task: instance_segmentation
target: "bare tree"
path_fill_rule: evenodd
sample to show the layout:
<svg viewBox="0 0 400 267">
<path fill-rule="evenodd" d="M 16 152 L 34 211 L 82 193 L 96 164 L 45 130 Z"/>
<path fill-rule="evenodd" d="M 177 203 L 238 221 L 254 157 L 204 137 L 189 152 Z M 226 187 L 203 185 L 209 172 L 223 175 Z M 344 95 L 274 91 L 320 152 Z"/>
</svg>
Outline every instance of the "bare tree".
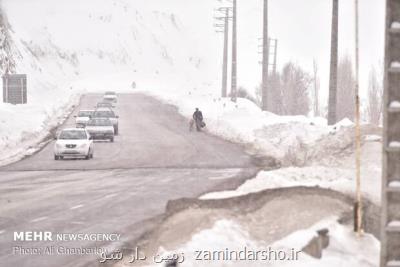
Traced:
<svg viewBox="0 0 400 267">
<path fill-rule="evenodd" d="M 368 118 L 370 123 L 375 125 L 379 125 L 382 113 L 383 105 L 383 89 L 382 80 L 374 67 L 372 67 L 369 73 L 368 97 L 368 105 L 367 110 Z"/>
<path fill-rule="evenodd" d="M 337 78 L 338 46 L 338 27 L 339 5 L 339 0 L 332 0 L 333 6 L 332 4 L 332 9 L 331 42 L 331 55 L 330 72 L 329 93 L 328 116 L 328 124 L 331 125 L 336 123 L 338 119 L 336 114 L 337 102 L 337 84 L 338 76 Z"/>
<path fill-rule="evenodd" d="M 320 105 L 319 100 L 320 82 L 318 72 L 318 65 L 316 61 L 314 59 L 313 61 L 313 75 L 314 89 L 313 96 L 314 100 L 313 104 L 314 112 L 314 116 L 320 116 Z"/>
<path fill-rule="evenodd" d="M 337 96 L 337 104 L 336 108 L 337 116 L 338 121 L 347 118 L 354 121 L 355 113 L 355 94 L 354 90 L 356 81 L 355 80 L 352 61 L 349 56 L 345 56 L 340 59 L 338 69 L 338 73 Z"/>
<path fill-rule="evenodd" d="M 310 108 L 309 89 L 312 79 L 309 77 L 311 76 L 298 66 L 290 62 L 284 66 L 282 71 L 280 85 L 281 90 L 282 94 L 283 112 L 286 115 L 308 115 Z"/>
<path fill-rule="evenodd" d="M 242 98 L 244 98 L 252 102 L 258 106 L 260 106 L 260 103 L 256 96 L 251 95 L 248 90 L 244 87 L 243 86 L 239 86 L 237 92 L 237 97 Z"/>
</svg>

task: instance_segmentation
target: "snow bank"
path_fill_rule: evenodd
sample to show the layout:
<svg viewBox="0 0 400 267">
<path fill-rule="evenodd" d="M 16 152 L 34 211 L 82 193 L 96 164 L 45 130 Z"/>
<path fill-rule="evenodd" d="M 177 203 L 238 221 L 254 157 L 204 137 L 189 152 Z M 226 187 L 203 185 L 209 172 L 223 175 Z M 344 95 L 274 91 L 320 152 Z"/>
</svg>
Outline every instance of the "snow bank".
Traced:
<svg viewBox="0 0 400 267">
<path fill-rule="evenodd" d="M 355 158 L 354 154 L 350 154 L 340 159 L 337 159 L 335 164 L 329 164 L 317 163 L 310 166 L 298 167 L 288 167 L 275 170 L 259 172 L 255 178 L 248 180 L 235 190 L 208 193 L 200 197 L 202 199 L 217 199 L 235 197 L 268 189 L 284 187 L 307 186 L 312 187 L 316 186 L 330 189 L 342 192 L 351 196 L 355 195 Z M 362 164 L 361 173 L 361 188 L 364 196 L 379 205 L 381 199 L 381 153 L 382 146 L 380 142 L 368 142 L 362 148 L 362 156 L 361 160 Z"/>
<path fill-rule="evenodd" d="M 158 254 L 162 257 L 175 253 L 179 255 L 184 255 L 184 266 L 259 266 L 263 265 L 274 266 L 287 266 L 310 267 L 316 266 L 333 267 L 339 266 L 368 267 L 374 267 L 378 266 L 379 252 L 379 242 L 371 235 L 365 235 L 361 238 L 357 238 L 350 228 L 337 223 L 336 218 L 328 218 L 309 228 L 295 232 L 284 238 L 272 244 L 266 244 L 261 241 L 253 240 L 242 226 L 236 222 L 231 220 L 220 220 L 216 222 L 212 228 L 202 230 L 192 236 L 191 240 L 174 251 L 166 251 L 161 247 Z M 297 260 L 288 260 L 284 261 L 276 260 L 245 260 L 241 261 L 229 260 L 217 260 L 203 261 L 195 260 L 196 252 L 200 249 L 203 251 L 233 251 L 237 252 L 246 250 L 257 251 L 281 251 L 286 253 L 286 255 L 294 255 L 293 252 L 301 251 L 313 237 L 316 237 L 316 231 L 324 228 L 329 230 L 330 244 L 324 251 L 321 259 L 316 259 L 303 252 L 299 252 Z M 153 266 L 163 266 L 161 265 L 150 265 Z"/>
<path fill-rule="evenodd" d="M 50 137 L 50 132 L 67 118 L 65 117 L 72 111 L 74 106 L 79 100 L 79 95 L 72 95 L 60 103 L 48 106 L 47 109 L 42 106 L 29 104 L 25 105 L 15 105 L 0 103 L 0 150 L 3 152 L 0 156 L 0 166 L 8 164 L 18 160 L 28 155 L 32 154 L 42 147 Z"/>
</svg>

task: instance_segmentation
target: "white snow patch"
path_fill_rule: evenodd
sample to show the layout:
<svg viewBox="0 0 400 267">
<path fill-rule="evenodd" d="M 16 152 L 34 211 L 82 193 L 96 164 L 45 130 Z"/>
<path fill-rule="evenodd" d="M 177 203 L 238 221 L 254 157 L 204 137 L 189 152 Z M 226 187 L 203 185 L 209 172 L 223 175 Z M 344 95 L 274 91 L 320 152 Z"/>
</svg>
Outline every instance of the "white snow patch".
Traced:
<svg viewBox="0 0 400 267">
<path fill-rule="evenodd" d="M 400 101 L 392 101 L 389 106 L 391 108 L 400 108 Z"/>
<path fill-rule="evenodd" d="M 278 266 L 319 267 L 319 266 L 330 267 L 344 266 L 361 267 L 374 267 L 378 266 L 379 258 L 379 242 L 371 235 L 367 234 L 359 238 L 355 234 L 350 228 L 337 223 L 336 218 L 328 218 L 307 229 L 297 231 L 282 239 L 277 241 L 272 244 L 267 244 L 260 240 L 255 240 L 250 237 L 248 233 L 242 226 L 235 222 L 230 220 L 220 220 L 216 222 L 212 228 L 203 230 L 192 236 L 191 240 L 184 244 L 174 251 L 166 251 L 161 247 L 159 251 L 159 255 L 183 254 L 185 258 L 184 266 L 191 266 L 195 267 L 200 266 L 257 266 L 266 265 L 275 267 Z M 200 248 L 204 251 L 242 251 L 245 249 L 253 251 L 283 251 L 290 255 L 291 251 L 301 251 L 313 237 L 317 236 L 316 231 L 324 228 L 329 230 L 330 244 L 324 251 L 321 259 L 316 259 L 303 252 L 299 253 L 298 260 L 294 261 L 263 260 L 243 261 L 228 260 L 200 261 L 195 260 L 195 252 Z M 153 266 L 162 266 L 160 265 L 150 265 Z"/>
<path fill-rule="evenodd" d="M 388 224 L 389 227 L 400 227 L 400 221 L 390 221 Z"/>
<path fill-rule="evenodd" d="M 400 181 L 392 181 L 389 183 L 389 187 L 397 188 L 398 186 L 400 189 Z"/>
<path fill-rule="evenodd" d="M 378 135 L 365 135 L 364 140 L 368 142 L 375 142 L 382 141 L 382 137 Z"/>
<path fill-rule="evenodd" d="M 400 62 L 396 61 L 392 61 L 394 62 L 391 62 L 391 67 L 394 68 L 400 68 Z"/>
<path fill-rule="evenodd" d="M 354 169 L 339 167 L 311 166 L 306 167 L 292 167 L 269 171 L 261 171 L 255 178 L 248 180 L 242 185 L 235 190 L 208 193 L 200 197 L 200 199 L 219 199 L 235 197 L 268 189 L 302 186 L 313 187 L 317 186 L 342 192 L 353 195 L 355 191 L 354 181 L 355 173 Z M 362 190 L 365 195 L 376 203 L 380 203 L 380 180 L 374 175 L 370 173 L 378 173 L 379 169 L 375 169 L 363 171 Z M 371 174 L 368 177 L 367 173 Z"/>
<path fill-rule="evenodd" d="M 337 123 L 336 124 L 335 126 L 338 127 L 349 127 L 354 125 L 354 124 L 350 119 L 346 118 L 343 119 Z"/>
<path fill-rule="evenodd" d="M 400 29 L 400 22 L 394 21 L 393 23 L 392 21 L 391 28 L 394 29 Z"/>
<path fill-rule="evenodd" d="M 389 143 L 389 147 L 394 148 L 400 148 L 400 142 L 398 141 L 392 141 Z"/>
</svg>

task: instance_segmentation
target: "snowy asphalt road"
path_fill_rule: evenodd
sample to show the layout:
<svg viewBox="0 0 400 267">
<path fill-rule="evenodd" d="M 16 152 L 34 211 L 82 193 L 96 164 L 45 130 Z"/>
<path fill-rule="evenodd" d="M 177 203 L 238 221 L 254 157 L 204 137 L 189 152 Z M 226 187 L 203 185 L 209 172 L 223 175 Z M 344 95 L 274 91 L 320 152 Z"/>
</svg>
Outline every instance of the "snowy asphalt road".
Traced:
<svg viewBox="0 0 400 267">
<path fill-rule="evenodd" d="M 139 94 L 119 95 L 116 111 L 120 118 L 120 134 L 113 143 L 96 142 L 94 159 L 89 161 L 83 160 L 75 160 L 53 161 L 53 141 L 38 153 L 19 162 L 0 169 L 0 266 L 83 266 L 95 258 L 91 256 L 67 255 L 30 255 L 31 251 L 23 255 L 13 252 L 13 247 L 21 246 L 25 248 L 66 247 L 118 247 L 127 241 L 138 238 L 151 224 L 149 220 L 163 213 L 168 200 L 186 197 L 195 197 L 206 192 L 232 188 L 255 171 L 251 158 L 244 153 L 240 147 L 204 133 L 189 132 L 187 122 L 172 106 L 165 105 L 150 97 Z M 54 233 L 121 233 L 121 241 L 112 243 L 84 241 L 78 242 L 27 242 L 13 241 L 13 231 L 50 231 Z M 86 109 L 91 108 L 101 99 L 101 95 L 87 95 L 82 100 L 79 108 Z M 74 125 L 71 116 L 63 127 Z"/>
</svg>

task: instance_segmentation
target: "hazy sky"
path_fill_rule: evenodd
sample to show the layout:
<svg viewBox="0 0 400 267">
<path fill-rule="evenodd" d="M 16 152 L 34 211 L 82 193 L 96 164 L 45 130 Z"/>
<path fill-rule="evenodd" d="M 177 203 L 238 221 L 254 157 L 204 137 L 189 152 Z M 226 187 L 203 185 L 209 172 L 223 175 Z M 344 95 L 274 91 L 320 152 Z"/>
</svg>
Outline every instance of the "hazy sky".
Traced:
<svg viewBox="0 0 400 267">
<path fill-rule="evenodd" d="M 317 60 L 321 77 L 321 87 L 326 97 L 329 77 L 331 20 L 332 8 L 332 0 L 269 0 L 269 18 L 270 36 L 278 39 L 278 61 L 279 67 L 289 61 L 293 61 L 312 72 L 313 59 Z M 385 1 L 381 0 L 359 0 L 360 8 L 360 69 L 361 75 L 360 80 L 362 89 L 365 93 L 368 79 L 368 73 L 372 65 L 377 65 L 383 61 Z M 239 49 L 240 53 L 239 57 L 241 66 L 239 66 L 239 84 L 250 86 L 256 80 L 260 80 L 261 74 L 250 71 L 255 62 L 262 58 L 258 53 L 261 42 L 257 40 L 262 35 L 262 14 L 263 0 L 238 0 L 239 10 Z M 354 1 L 348 0 L 340 0 L 339 29 L 339 56 L 347 55 L 354 56 Z M 262 68 L 258 67 L 260 73 Z"/>
</svg>

